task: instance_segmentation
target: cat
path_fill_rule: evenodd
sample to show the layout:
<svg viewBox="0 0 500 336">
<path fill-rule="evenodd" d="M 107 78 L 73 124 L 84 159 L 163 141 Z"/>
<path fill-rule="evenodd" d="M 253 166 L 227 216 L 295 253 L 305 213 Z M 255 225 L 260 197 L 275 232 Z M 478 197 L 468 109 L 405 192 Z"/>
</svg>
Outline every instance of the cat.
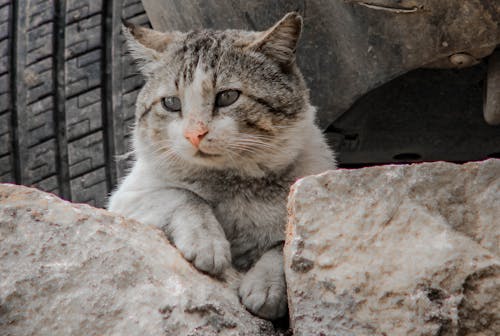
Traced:
<svg viewBox="0 0 500 336">
<path fill-rule="evenodd" d="M 251 312 L 265 319 L 275 319 L 287 314 L 287 303 L 282 251 L 287 213 L 286 201 L 290 186 L 301 177 L 335 168 L 335 159 L 315 121 L 315 110 L 309 103 L 309 92 L 295 60 L 295 52 L 302 28 L 302 16 L 292 11 L 267 30 L 260 32 L 233 30 L 205 30 L 186 32 L 160 32 L 128 23 L 123 28 L 130 52 L 147 81 L 137 97 L 133 143 L 136 159 L 131 170 L 109 199 L 109 210 L 161 228 L 186 259 L 199 270 L 217 276 L 230 267 L 244 273 L 238 291 L 242 303 Z"/>
</svg>

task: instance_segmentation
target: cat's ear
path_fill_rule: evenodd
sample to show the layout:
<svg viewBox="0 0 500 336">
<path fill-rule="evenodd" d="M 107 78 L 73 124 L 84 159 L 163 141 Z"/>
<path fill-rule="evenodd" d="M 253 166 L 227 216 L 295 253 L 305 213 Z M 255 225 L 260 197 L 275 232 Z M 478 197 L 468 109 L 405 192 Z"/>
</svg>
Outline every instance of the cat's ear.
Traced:
<svg viewBox="0 0 500 336">
<path fill-rule="evenodd" d="M 174 40 L 175 34 L 173 33 L 164 33 L 136 25 L 127 21 L 123 21 L 122 30 L 127 42 L 128 49 L 132 57 L 137 62 L 142 73 L 147 76 L 153 71 L 155 62 L 159 60 L 161 53 L 166 49 L 167 45 Z"/>
<path fill-rule="evenodd" d="M 250 44 L 247 48 L 261 52 L 275 59 L 280 63 L 286 65 L 292 63 L 295 58 L 295 52 L 301 33 L 303 21 L 301 16 L 296 12 L 292 12 L 287 14 L 271 28 L 261 33 L 257 39 Z"/>
</svg>

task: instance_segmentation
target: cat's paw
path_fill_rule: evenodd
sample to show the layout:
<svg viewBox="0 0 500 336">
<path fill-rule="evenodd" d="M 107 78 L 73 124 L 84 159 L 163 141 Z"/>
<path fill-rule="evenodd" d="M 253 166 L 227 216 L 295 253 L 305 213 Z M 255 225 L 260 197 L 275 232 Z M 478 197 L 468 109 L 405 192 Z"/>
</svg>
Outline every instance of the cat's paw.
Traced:
<svg viewBox="0 0 500 336">
<path fill-rule="evenodd" d="M 239 290 L 239 295 L 244 306 L 252 313 L 260 317 L 271 320 L 279 318 L 285 315 L 287 310 L 286 286 L 284 276 L 281 270 L 270 270 L 267 268 L 253 268 L 243 277 Z"/>
<path fill-rule="evenodd" d="M 180 241 L 176 242 L 176 246 L 181 252 L 186 260 L 190 261 L 198 270 L 214 275 L 220 275 L 231 263 L 231 258 L 230 245 L 226 238 L 222 237 L 197 236 L 200 238 L 195 239 L 193 238 L 188 241 Z"/>
</svg>

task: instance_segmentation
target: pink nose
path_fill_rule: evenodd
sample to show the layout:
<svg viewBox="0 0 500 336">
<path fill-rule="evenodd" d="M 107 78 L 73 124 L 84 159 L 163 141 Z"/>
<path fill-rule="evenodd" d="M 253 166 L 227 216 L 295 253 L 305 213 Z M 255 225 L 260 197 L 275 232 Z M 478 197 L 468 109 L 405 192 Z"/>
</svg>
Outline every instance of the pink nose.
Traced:
<svg viewBox="0 0 500 336">
<path fill-rule="evenodd" d="M 190 141 L 193 145 L 194 147 L 198 148 L 201 141 L 208 132 L 208 129 L 205 127 L 201 128 L 198 128 L 194 130 L 185 130 L 184 133 L 185 138 Z"/>
</svg>

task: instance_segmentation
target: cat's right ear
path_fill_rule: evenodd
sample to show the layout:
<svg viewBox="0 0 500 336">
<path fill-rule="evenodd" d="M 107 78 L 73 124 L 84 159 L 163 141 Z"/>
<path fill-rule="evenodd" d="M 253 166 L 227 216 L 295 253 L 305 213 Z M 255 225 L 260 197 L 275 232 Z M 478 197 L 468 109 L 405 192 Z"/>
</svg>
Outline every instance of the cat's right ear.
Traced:
<svg viewBox="0 0 500 336">
<path fill-rule="evenodd" d="M 286 15 L 272 27 L 266 31 L 261 33 L 259 37 L 246 48 L 249 50 L 253 50 L 261 52 L 276 60 L 280 63 L 285 65 L 293 63 L 295 58 L 295 53 L 298 41 L 300 37 L 302 29 L 303 21 L 302 17 L 296 12 L 291 12 Z"/>
<path fill-rule="evenodd" d="M 173 33 L 164 33 L 136 25 L 126 21 L 122 21 L 122 31 L 126 39 L 129 52 L 132 57 L 138 63 L 140 71 L 146 76 L 149 76 L 154 70 L 154 65 L 160 58 L 161 53 L 166 49 L 167 45 L 173 41 L 175 37 Z"/>
</svg>

